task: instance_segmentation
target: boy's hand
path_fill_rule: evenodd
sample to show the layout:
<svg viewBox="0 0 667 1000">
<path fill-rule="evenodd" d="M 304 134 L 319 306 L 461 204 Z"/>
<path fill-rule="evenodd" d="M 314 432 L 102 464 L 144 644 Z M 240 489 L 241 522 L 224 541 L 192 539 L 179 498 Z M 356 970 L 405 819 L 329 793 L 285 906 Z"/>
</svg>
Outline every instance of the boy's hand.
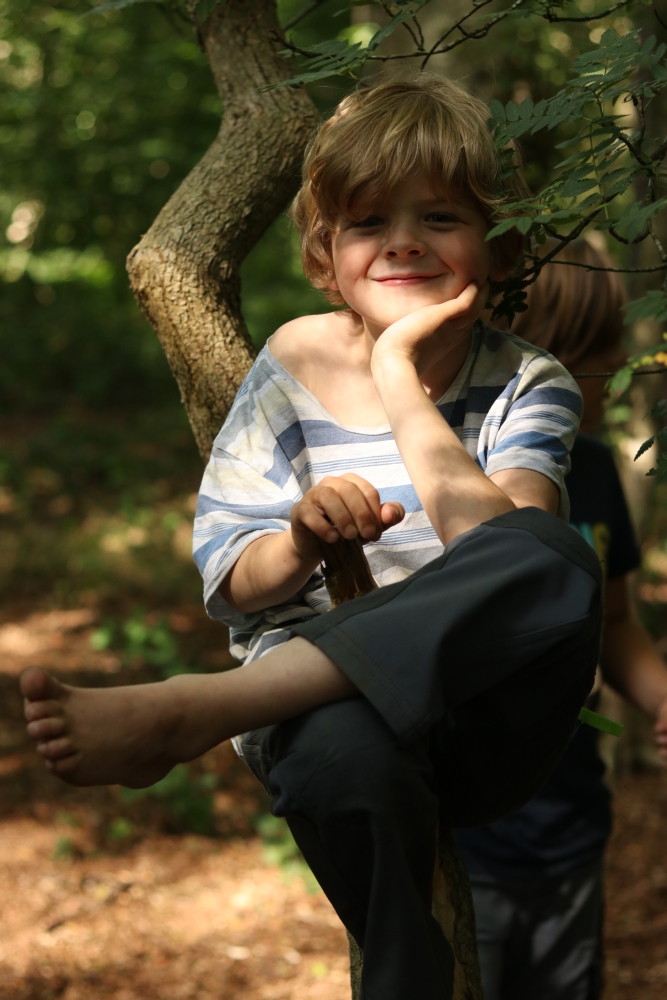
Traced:
<svg viewBox="0 0 667 1000">
<path fill-rule="evenodd" d="M 384 530 L 397 524 L 403 519 L 405 512 L 401 504 L 394 501 L 381 504 L 378 492 L 369 482 L 352 473 L 337 477 L 326 477 L 321 483 L 307 491 L 303 498 L 291 508 L 291 535 L 297 553 L 304 562 L 319 562 L 323 556 L 319 541 L 334 543 L 341 537 L 351 540 L 359 536 L 363 543 L 378 540 Z"/>
<path fill-rule="evenodd" d="M 455 334 L 468 330 L 481 315 L 487 303 L 489 288 L 488 282 L 480 288 L 472 281 L 456 299 L 418 309 L 389 326 L 381 335 L 373 349 L 372 366 L 393 355 L 400 355 L 408 359 L 414 366 L 418 374 L 441 361 L 459 341 Z"/>
</svg>

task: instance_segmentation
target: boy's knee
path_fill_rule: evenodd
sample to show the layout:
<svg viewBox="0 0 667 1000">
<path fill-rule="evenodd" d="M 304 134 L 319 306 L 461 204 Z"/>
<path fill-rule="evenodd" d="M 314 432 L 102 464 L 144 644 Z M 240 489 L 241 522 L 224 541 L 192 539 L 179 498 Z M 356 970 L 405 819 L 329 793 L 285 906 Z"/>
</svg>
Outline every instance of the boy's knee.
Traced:
<svg viewBox="0 0 667 1000">
<path fill-rule="evenodd" d="M 361 697 L 323 706 L 281 725 L 273 742 L 273 766 L 269 775 L 269 784 L 273 799 L 273 810 L 278 814 L 302 813 L 315 820 L 333 819 L 344 814 L 373 813 L 395 817 L 403 812 L 423 805 L 424 796 L 430 798 L 431 767 L 425 747 L 402 749 L 392 732 L 375 710 Z"/>
</svg>

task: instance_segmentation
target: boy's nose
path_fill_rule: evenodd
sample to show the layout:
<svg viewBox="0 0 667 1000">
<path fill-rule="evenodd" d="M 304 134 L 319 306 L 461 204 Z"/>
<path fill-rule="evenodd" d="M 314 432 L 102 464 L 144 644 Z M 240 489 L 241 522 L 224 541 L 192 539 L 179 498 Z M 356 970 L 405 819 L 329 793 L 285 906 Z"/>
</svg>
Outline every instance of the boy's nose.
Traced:
<svg viewBox="0 0 667 1000">
<path fill-rule="evenodd" d="M 422 243 L 407 233 L 395 234 L 386 244 L 384 250 L 384 256 L 388 259 L 405 258 L 419 258 L 425 255 L 426 249 Z"/>
</svg>

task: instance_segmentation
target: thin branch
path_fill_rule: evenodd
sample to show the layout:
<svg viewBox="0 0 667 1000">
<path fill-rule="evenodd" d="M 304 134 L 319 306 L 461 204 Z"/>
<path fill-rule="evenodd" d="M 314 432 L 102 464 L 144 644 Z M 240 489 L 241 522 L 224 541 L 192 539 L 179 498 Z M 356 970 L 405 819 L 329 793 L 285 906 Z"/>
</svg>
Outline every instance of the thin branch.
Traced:
<svg viewBox="0 0 667 1000">
<path fill-rule="evenodd" d="M 656 6 L 655 0 L 653 0 L 652 6 L 653 12 L 658 22 L 663 29 L 667 31 L 667 24 L 663 21 L 661 16 L 658 12 Z"/>
<path fill-rule="evenodd" d="M 571 373 L 573 378 L 610 378 L 616 375 L 617 371 L 611 371 L 609 372 L 583 373 Z M 632 371 L 631 376 L 638 376 L 660 374 L 665 374 L 667 370 L 664 366 L 663 368 L 639 371 Z"/>
<path fill-rule="evenodd" d="M 490 20 L 484 27 L 469 33 L 463 27 L 466 21 L 476 14 L 484 7 L 489 5 L 494 0 L 483 0 L 474 4 L 473 8 L 456 21 L 434 44 L 421 65 L 422 70 L 432 56 L 450 51 L 470 38 L 482 38 L 486 36 L 493 26 L 505 17 L 510 12 L 524 4 L 527 0 L 516 0 L 508 10 L 502 12 Z M 462 37 L 453 41 L 443 48 L 439 47 L 457 30 L 461 33 Z"/>
<path fill-rule="evenodd" d="M 604 11 L 597 14 L 591 14 L 584 16 L 567 16 L 563 17 L 546 13 L 540 13 L 539 16 L 551 23 L 584 23 L 605 18 L 618 10 L 630 5 L 635 0 L 620 0 L 616 4 Z"/>
<path fill-rule="evenodd" d="M 311 4 L 289 20 L 286 24 L 282 26 L 285 31 L 292 28 L 316 9 L 328 1 L 326 0 L 314 0 Z"/>
<path fill-rule="evenodd" d="M 629 274 L 652 273 L 667 270 L 667 262 L 654 267 L 636 268 L 610 268 L 599 266 L 588 265 L 583 263 L 570 261 L 552 259 L 549 263 L 583 268 L 588 271 L 599 271 L 613 273 Z"/>
<path fill-rule="evenodd" d="M 420 49 L 423 50 L 424 48 L 425 40 L 423 30 L 419 21 L 418 17 L 415 15 L 413 22 L 417 31 L 418 36 L 419 40 Z"/>
</svg>

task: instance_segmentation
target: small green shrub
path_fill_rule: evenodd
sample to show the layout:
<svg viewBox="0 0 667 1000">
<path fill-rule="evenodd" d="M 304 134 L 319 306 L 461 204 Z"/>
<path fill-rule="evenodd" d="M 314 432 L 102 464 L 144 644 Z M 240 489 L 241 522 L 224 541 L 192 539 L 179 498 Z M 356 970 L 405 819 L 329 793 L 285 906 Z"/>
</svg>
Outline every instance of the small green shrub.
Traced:
<svg viewBox="0 0 667 1000">
<path fill-rule="evenodd" d="M 281 868 L 286 877 L 291 878 L 297 875 L 303 879 L 309 892 L 313 893 L 319 890 L 319 886 L 313 874 L 305 860 L 285 820 L 270 814 L 264 814 L 255 821 L 255 828 L 263 843 L 265 861 L 269 864 Z"/>
<path fill-rule="evenodd" d="M 122 789 L 121 794 L 123 801 L 131 803 L 147 797 L 161 801 L 165 811 L 168 826 L 175 832 L 190 832 L 209 836 L 214 830 L 214 813 L 213 792 L 217 783 L 217 778 L 214 774 L 194 775 L 188 764 L 179 764 L 160 781 L 145 789 Z"/>
</svg>

